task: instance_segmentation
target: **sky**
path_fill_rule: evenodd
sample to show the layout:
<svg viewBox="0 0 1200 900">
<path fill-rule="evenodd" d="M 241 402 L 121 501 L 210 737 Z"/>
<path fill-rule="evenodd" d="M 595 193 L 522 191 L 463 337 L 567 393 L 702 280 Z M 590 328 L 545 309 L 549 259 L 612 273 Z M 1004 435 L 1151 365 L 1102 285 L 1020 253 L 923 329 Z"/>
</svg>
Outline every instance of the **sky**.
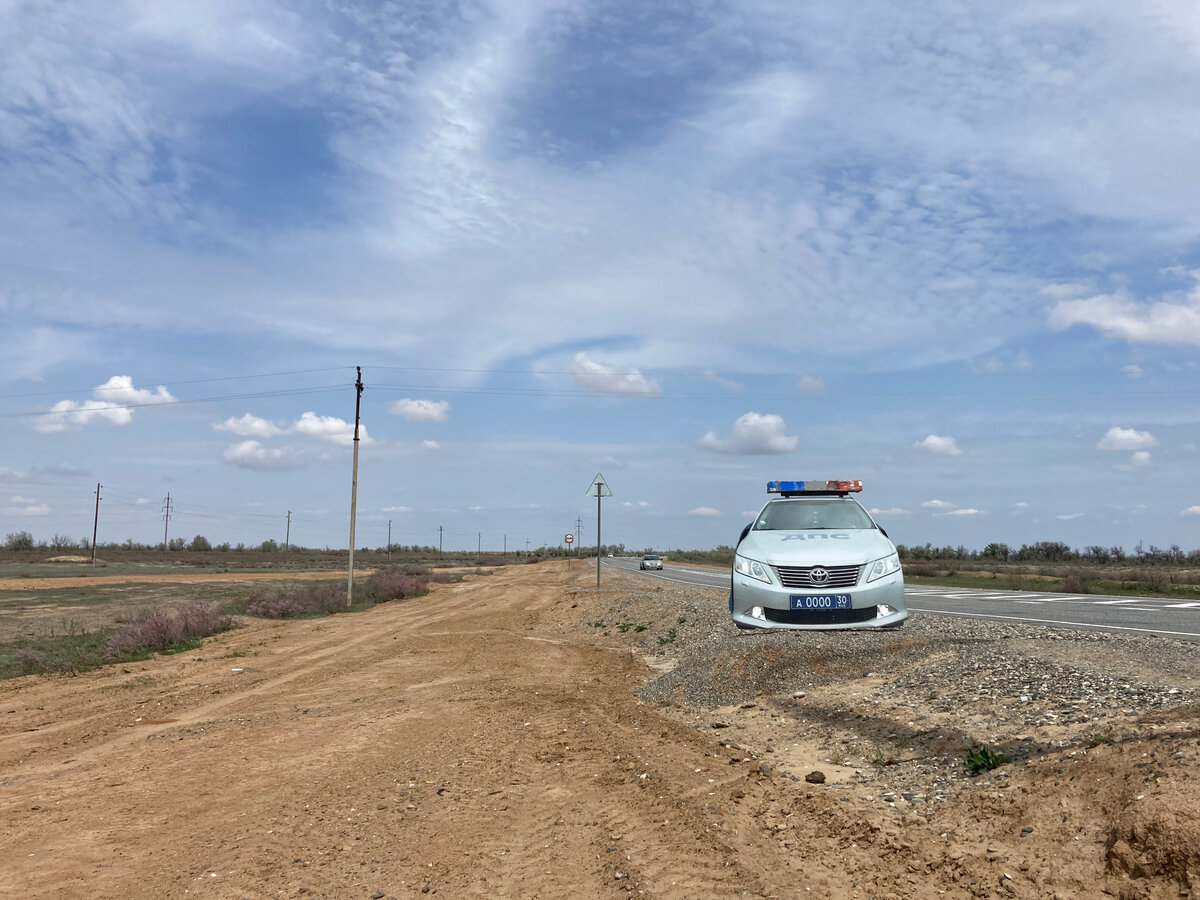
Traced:
<svg viewBox="0 0 1200 900">
<path fill-rule="evenodd" d="M 262 0 L 64 4 L 0 0 L 0 532 L 151 543 L 170 538 L 349 547 L 357 370 L 362 374 L 356 503 L 356 547 L 408 544 L 490 552 L 558 545 L 568 531 L 595 545 L 597 504 L 586 492 L 599 473 L 613 492 L 600 506 L 603 542 L 659 551 L 733 544 L 775 479 L 862 478 L 861 501 L 898 544 L 982 548 L 990 542 L 1200 548 L 1200 8 L 1191 0 L 896 4 L 777 0 L 279 3 Z"/>
</svg>

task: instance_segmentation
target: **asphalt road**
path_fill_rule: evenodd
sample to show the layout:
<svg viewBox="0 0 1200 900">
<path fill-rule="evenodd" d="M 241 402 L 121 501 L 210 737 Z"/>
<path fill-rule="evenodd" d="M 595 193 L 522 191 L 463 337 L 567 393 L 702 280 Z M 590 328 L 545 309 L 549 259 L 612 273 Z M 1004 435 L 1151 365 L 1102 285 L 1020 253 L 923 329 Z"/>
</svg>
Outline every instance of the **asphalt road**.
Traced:
<svg viewBox="0 0 1200 900">
<path fill-rule="evenodd" d="M 1157 635 L 1200 642 L 1200 602 L 1166 598 L 1158 598 L 939 587 L 909 580 L 904 589 L 909 612 L 959 616 L 1065 627 Z M 649 577 L 728 591 L 729 571 L 666 562 L 663 572 L 652 570 L 640 572 L 637 558 L 605 558 L 603 564 Z"/>
</svg>

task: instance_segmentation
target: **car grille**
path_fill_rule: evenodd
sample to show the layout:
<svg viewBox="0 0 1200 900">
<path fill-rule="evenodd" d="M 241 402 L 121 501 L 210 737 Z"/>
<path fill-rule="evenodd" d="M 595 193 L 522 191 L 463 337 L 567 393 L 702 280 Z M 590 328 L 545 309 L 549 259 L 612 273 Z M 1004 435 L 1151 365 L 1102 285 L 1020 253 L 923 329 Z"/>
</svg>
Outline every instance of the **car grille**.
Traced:
<svg viewBox="0 0 1200 900">
<path fill-rule="evenodd" d="M 781 584 L 787 588 L 843 588 L 855 586 L 859 581 L 860 565 L 845 565 L 843 566 L 774 566 L 775 572 Z M 814 581 L 812 575 L 813 569 L 820 569 L 828 573 L 828 579 Z"/>
<path fill-rule="evenodd" d="M 839 610 L 788 610 L 764 608 L 763 612 L 767 620 L 778 624 L 797 625 L 844 625 L 865 622 L 877 617 L 877 606 Z"/>
</svg>

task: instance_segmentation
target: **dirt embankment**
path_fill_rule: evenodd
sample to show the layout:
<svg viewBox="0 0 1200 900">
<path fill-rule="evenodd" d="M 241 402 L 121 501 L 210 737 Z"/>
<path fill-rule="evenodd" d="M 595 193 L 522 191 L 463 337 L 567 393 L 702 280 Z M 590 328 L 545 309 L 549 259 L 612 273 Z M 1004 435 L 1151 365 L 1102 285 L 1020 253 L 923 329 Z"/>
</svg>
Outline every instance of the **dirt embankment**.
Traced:
<svg viewBox="0 0 1200 900">
<path fill-rule="evenodd" d="M 768 701 L 720 711 L 722 729 L 695 727 L 717 714 L 644 704 L 635 693 L 654 671 L 615 634 L 603 638 L 585 624 L 610 610 L 620 587 L 590 592 L 591 573 L 544 565 L 510 568 L 457 585 L 435 585 L 430 596 L 353 615 L 290 623 L 255 621 L 187 653 L 73 677 L 29 677 L 0 683 L 0 895 L 16 897 L 392 897 L 419 896 L 511 898 L 620 897 L 1165 897 L 1200 896 L 1197 862 L 1200 751 L 1195 727 L 1131 743 L 1045 757 L 965 790 L 922 814 L 905 810 L 903 798 L 862 797 L 804 777 L 827 763 L 819 740 L 809 736 L 773 753 L 782 722 Z"/>
</svg>

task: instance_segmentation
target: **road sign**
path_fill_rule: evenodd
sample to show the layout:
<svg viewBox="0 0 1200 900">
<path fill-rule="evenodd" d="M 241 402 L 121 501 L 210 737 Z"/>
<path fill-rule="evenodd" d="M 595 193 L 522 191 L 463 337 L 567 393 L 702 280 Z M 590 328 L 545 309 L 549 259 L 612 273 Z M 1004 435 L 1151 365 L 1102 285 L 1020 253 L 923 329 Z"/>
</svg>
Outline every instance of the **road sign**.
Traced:
<svg viewBox="0 0 1200 900">
<path fill-rule="evenodd" d="M 564 538 L 565 543 L 569 545 L 573 543 L 574 537 L 572 533 L 567 533 Z"/>
<path fill-rule="evenodd" d="M 586 496 L 603 497 L 611 497 L 612 493 L 608 486 L 604 480 L 602 474 L 598 473 L 586 492 Z"/>
</svg>

